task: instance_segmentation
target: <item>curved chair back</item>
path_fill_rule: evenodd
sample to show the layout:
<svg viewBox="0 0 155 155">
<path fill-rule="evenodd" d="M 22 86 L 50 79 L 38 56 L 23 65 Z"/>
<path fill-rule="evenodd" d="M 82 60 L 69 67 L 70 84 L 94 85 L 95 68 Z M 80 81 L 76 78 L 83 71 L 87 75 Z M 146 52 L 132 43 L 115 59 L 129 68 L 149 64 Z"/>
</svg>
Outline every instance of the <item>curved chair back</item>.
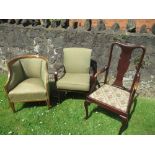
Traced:
<svg viewBox="0 0 155 155">
<path fill-rule="evenodd" d="M 25 79 L 30 78 L 37 78 L 41 77 L 42 79 L 41 74 L 42 76 L 41 72 L 43 72 L 42 68 L 43 64 L 44 66 L 45 64 L 47 69 L 47 59 L 45 57 L 36 55 L 22 55 L 10 60 L 7 65 L 8 65 L 9 75 L 8 73 L 9 78 L 7 79 L 11 79 L 10 83 L 10 87 L 9 90 L 10 90 L 19 83 Z"/>
</svg>

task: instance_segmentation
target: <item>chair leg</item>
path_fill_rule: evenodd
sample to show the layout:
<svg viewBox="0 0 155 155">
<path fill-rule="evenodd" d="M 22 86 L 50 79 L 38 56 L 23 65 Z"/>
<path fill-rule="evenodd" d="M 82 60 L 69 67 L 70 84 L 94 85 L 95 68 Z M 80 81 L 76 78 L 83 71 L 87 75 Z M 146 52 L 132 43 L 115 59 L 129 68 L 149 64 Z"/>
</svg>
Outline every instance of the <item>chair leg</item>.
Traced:
<svg viewBox="0 0 155 155">
<path fill-rule="evenodd" d="M 61 92 L 60 91 L 56 92 L 58 93 L 58 102 L 60 105 L 61 101 Z"/>
<path fill-rule="evenodd" d="M 85 118 L 86 119 L 88 119 L 88 106 L 91 104 L 86 100 L 85 100 L 84 104 L 85 110 L 85 115 L 86 113 Z"/>
<path fill-rule="evenodd" d="M 13 102 L 9 102 L 11 108 L 14 113 L 17 112 L 15 110 L 15 106 Z"/>
<path fill-rule="evenodd" d="M 49 110 L 51 108 L 50 99 L 47 99 L 46 102 Z"/>
<path fill-rule="evenodd" d="M 119 131 L 119 135 L 120 135 L 127 129 L 128 125 L 128 118 L 121 115 L 120 116 L 120 117 L 122 121 L 122 125 Z"/>
</svg>

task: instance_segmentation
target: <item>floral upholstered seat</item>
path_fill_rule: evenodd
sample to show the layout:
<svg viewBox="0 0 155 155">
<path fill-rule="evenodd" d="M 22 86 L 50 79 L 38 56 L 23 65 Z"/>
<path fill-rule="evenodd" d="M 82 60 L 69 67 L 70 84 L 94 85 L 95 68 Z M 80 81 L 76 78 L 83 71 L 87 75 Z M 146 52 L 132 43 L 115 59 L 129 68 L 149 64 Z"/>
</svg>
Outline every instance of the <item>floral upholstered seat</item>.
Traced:
<svg viewBox="0 0 155 155">
<path fill-rule="evenodd" d="M 95 100 L 103 103 L 108 105 L 112 107 L 120 110 L 124 112 L 128 111 L 127 110 L 128 103 L 130 95 L 130 93 L 126 91 L 110 85 L 104 84 L 106 85 L 104 85 L 97 90 L 88 96 L 93 100 Z"/>
</svg>

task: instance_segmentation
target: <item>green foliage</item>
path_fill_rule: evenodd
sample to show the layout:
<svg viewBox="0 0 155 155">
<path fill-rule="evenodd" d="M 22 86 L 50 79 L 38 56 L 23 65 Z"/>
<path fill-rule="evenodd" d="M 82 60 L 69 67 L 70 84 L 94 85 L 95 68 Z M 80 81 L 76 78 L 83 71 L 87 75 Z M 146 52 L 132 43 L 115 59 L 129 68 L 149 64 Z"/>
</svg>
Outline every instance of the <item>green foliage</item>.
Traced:
<svg viewBox="0 0 155 155">
<path fill-rule="evenodd" d="M 121 125 L 121 123 L 118 118 L 114 115 L 100 108 L 93 104 L 89 106 L 89 111 L 92 115 L 88 120 L 84 120 L 85 111 L 83 106 L 84 98 L 80 95 L 72 95 L 68 98 L 65 99 L 62 103 L 52 107 L 50 110 L 47 110 L 47 106 L 45 104 L 33 103 L 17 103 L 16 108 L 18 112 L 14 113 L 9 109 L 7 98 L 4 92 L 3 87 L 6 80 L 6 75 L 0 75 L 0 134 L 3 135 L 13 134 L 18 135 L 50 135 L 108 135 L 113 135 L 118 134 L 119 129 Z M 140 134 L 155 134 L 155 123 L 154 125 L 155 119 L 155 99 L 138 98 L 136 108 L 130 120 L 128 129 L 123 133 L 127 135 L 134 134 L 142 135 Z"/>
</svg>

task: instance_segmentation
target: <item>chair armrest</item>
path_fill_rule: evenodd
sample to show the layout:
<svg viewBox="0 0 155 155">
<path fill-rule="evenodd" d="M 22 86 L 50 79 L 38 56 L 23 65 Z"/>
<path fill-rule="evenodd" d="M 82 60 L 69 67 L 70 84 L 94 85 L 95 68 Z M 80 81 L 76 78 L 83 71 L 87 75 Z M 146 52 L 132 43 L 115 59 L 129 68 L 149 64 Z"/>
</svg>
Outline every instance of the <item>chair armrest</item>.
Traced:
<svg viewBox="0 0 155 155">
<path fill-rule="evenodd" d="M 138 73 L 135 78 L 133 85 L 131 89 L 130 99 L 132 100 L 138 88 L 140 81 L 140 73 Z"/>
<path fill-rule="evenodd" d="M 10 89 L 9 89 L 11 78 L 11 74 L 9 69 L 8 68 L 8 73 L 7 80 L 4 86 L 5 91 L 8 93 L 9 93 Z"/>
<path fill-rule="evenodd" d="M 95 77 L 94 76 L 97 72 L 97 62 L 95 60 L 91 59 L 90 68 L 89 73 L 91 78 Z"/>
<path fill-rule="evenodd" d="M 8 71 L 8 78 L 4 87 L 5 90 L 8 94 L 9 92 L 9 91 L 16 87 L 19 83 L 25 79 L 25 78 L 22 68 L 20 61 L 17 61 L 13 59 L 14 60 L 12 60 L 7 63 Z"/>
<path fill-rule="evenodd" d="M 45 88 L 48 89 L 48 84 L 49 80 L 48 73 L 48 68 L 47 61 L 42 61 L 41 70 L 41 78 L 43 82 Z"/>
<path fill-rule="evenodd" d="M 98 75 L 106 71 L 108 68 L 106 65 L 105 67 L 98 71 L 97 72 L 94 76 L 94 78 L 97 78 Z"/>
<path fill-rule="evenodd" d="M 57 82 L 59 78 L 58 75 L 59 70 L 62 68 L 64 68 L 63 64 L 61 67 L 60 65 L 59 69 L 58 67 L 54 73 L 54 78 L 55 82 Z M 65 69 L 64 70 L 65 72 Z"/>
<path fill-rule="evenodd" d="M 92 76 L 91 77 L 90 87 L 89 94 L 93 92 L 95 89 L 97 84 L 98 86 L 99 84 L 99 82 L 97 80 L 97 76 L 102 73 L 106 71 L 108 68 L 106 65 L 105 67 L 98 71 L 96 72 L 98 73 L 96 73 Z"/>
<path fill-rule="evenodd" d="M 135 82 L 133 86 L 133 90 L 137 90 L 140 82 L 140 73 L 138 73 L 135 79 Z"/>
<path fill-rule="evenodd" d="M 58 73 L 57 70 L 54 74 L 54 79 L 56 83 L 58 79 Z"/>
</svg>

